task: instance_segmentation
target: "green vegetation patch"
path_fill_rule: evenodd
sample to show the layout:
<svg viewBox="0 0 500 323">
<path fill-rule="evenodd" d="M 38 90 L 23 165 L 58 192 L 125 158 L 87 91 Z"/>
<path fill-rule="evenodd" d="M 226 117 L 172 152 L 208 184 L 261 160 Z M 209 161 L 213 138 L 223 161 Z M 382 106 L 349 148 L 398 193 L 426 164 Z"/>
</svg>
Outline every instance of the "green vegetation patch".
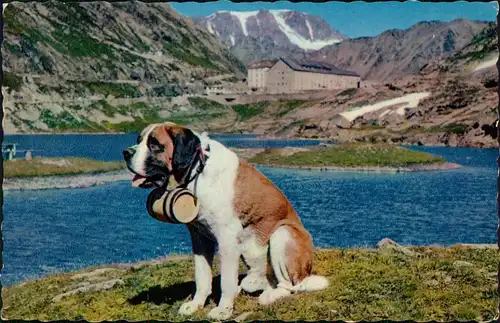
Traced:
<svg viewBox="0 0 500 323">
<path fill-rule="evenodd" d="M 208 111 L 213 110 L 225 110 L 226 106 L 215 101 L 210 100 L 200 97 L 189 97 L 188 100 L 191 106 L 195 107 L 198 110 Z"/>
<path fill-rule="evenodd" d="M 17 45 L 11 44 L 7 42 L 8 41 L 4 39 L 3 44 L 4 48 L 8 51 L 15 56 L 20 57 L 24 56 L 23 55 L 23 54 L 20 47 Z"/>
<path fill-rule="evenodd" d="M 385 144 L 376 144 L 352 143 L 348 144 L 315 148 L 305 151 L 299 151 L 292 154 L 283 154 L 285 149 L 268 149 L 258 154 L 249 160 L 249 162 L 260 164 L 267 164 L 287 166 L 322 167 L 332 166 L 343 167 L 362 167 L 366 166 L 393 167 L 407 166 L 421 164 L 444 163 L 444 158 L 393 145 Z"/>
<path fill-rule="evenodd" d="M 9 88 L 9 93 L 12 91 L 18 91 L 20 90 L 23 83 L 22 78 L 13 73 L 5 71 L 3 71 L 3 82 L 2 86 L 4 86 Z"/>
<path fill-rule="evenodd" d="M 468 129 L 468 125 L 456 124 L 448 124 L 450 125 L 440 126 L 433 126 L 426 129 L 427 132 L 445 132 L 455 134 L 462 135 L 466 133 Z"/>
<path fill-rule="evenodd" d="M 87 90 L 91 92 L 91 94 L 102 94 L 106 96 L 111 95 L 116 98 L 131 97 L 133 98 L 142 96 L 141 91 L 135 86 L 130 84 L 122 83 L 101 82 L 81 81 L 73 81 L 72 83 L 79 87 L 83 90 Z"/>
<path fill-rule="evenodd" d="M 241 104 L 232 106 L 233 110 L 238 114 L 238 120 L 241 121 L 245 121 L 254 117 L 264 112 L 265 108 L 268 104 L 267 100 L 261 102 L 246 104 Z"/>
<path fill-rule="evenodd" d="M 171 44 L 170 42 L 164 41 L 163 44 L 163 48 L 172 55 L 172 56 L 193 66 L 198 66 L 210 69 L 219 69 L 219 67 L 214 64 L 210 60 L 205 57 L 198 56 L 192 53 L 188 50 L 184 50 L 182 45 L 178 44 Z"/>
<path fill-rule="evenodd" d="M 18 9 L 16 5 L 11 4 L 6 7 L 3 13 L 5 33 L 11 33 L 15 35 L 21 35 L 26 29 L 24 25 L 18 18 L 22 16 L 22 10 Z"/>
<path fill-rule="evenodd" d="M 466 134 L 469 128 L 467 125 L 461 124 L 450 124 L 443 126 L 439 125 L 428 127 L 419 126 L 417 127 L 412 127 L 405 130 L 402 132 L 411 132 L 432 133 L 450 133 L 460 135 Z"/>
<path fill-rule="evenodd" d="M 107 128 L 115 132 L 135 133 L 141 131 L 150 124 L 151 124 L 151 121 L 146 120 L 138 118 L 133 121 L 127 121 L 114 124 L 115 123 L 105 122 L 103 123 Z"/>
<path fill-rule="evenodd" d="M 96 57 L 105 55 L 109 58 L 115 57 L 114 52 L 111 46 L 102 43 L 96 40 L 87 34 L 71 27 L 64 27 L 62 26 L 51 33 L 53 37 L 59 45 L 53 47 L 65 54 L 75 57 Z"/>
<path fill-rule="evenodd" d="M 105 100 L 100 100 L 96 102 L 94 102 L 87 108 L 90 110 L 94 110 L 96 109 L 101 111 L 108 117 L 114 117 L 117 111 L 117 108 L 111 105 Z"/>
<path fill-rule="evenodd" d="M 280 100 L 276 103 L 281 106 L 280 107 L 280 111 L 275 114 L 279 117 L 282 117 L 299 107 L 305 104 L 308 101 L 302 100 Z"/>
<path fill-rule="evenodd" d="M 66 111 L 64 111 L 58 114 L 54 114 L 51 110 L 43 109 L 45 110 L 41 110 L 40 116 L 40 120 L 47 125 L 50 129 L 54 131 L 58 131 L 62 132 L 71 130 L 72 131 L 91 132 L 100 131 L 104 130 L 102 126 L 94 122 L 78 117 L 76 117 L 70 113 Z"/>
<path fill-rule="evenodd" d="M 467 321 L 489 321 L 495 319 L 498 298 L 496 276 L 498 265 L 498 251 L 493 249 L 475 249 L 427 247 L 409 248 L 415 254 L 407 255 L 397 251 L 385 250 L 356 249 L 314 251 L 313 272 L 326 276 L 331 285 L 323 291 L 307 293 L 298 293 L 268 306 L 259 306 L 257 297 L 242 293 L 236 298 L 233 318 L 248 311 L 250 315 L 243 321 L 313 321 L 326 320 L 357 321 L 364 320 Z M 116 320 L 160 320 L 165 321 L 206 320 L 206 315 L 217 303 L 215 296 L 210 298 L 207 306 L 188 318 L 178 315 L 179 308 L 184 301 L 191 299 L 195 289 L 193 260 L 189 258 L 126 269 L 114 270 L 91 278 L 72 278 L 75 273 L 65 273 L 3 289 L 3 316 L 7 319 L 38 320 L 42 321 L 59 320 L 81 320 L 93 321 Z M 76 289 L 78 284 L 101 282 L 112 279 L 121 279 L 123 284 L 106 291 L 92 291 L 70 295 L 58 301 L 51 300 L 57 295 Z M 213 281 L 214 294 L 219 294 L 220 281 L 217 276 Z M 458 260 L 468 265 L 456 265 Z M 219 270 L 214 268 L 214 275 Z M 214 262 L 218 266 L 218 258 Z"/>
<path fill-rule="evenodd" d="M 89 173 L 99 173 L 123 169 L 125 166 L 123 162 L 107 162 L 94 160 L 86 158 L 39 158 L 35 157 L 30 162 L 23 159 L 13 160 L 4 162 L 4 176 L 7 178 L 44 176 L 65 175 L 71 175 Z"/>
</svg>

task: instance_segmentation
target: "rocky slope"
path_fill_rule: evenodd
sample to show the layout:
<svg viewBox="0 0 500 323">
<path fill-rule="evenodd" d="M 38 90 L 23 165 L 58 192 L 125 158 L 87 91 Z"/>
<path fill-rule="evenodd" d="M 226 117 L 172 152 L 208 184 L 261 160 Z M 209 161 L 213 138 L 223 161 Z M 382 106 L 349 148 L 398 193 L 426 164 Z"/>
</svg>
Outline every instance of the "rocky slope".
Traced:
<svg viewBox="0 0 500 323">
<path fill-rule="evenodd" d="M 54 129 L 54 123 L 62 121 L 62 129 L 97 130 L 107 130 L 104 121 L 112 123 L 135 120 L 156 113 L 154 109 L 139 109 L 133 106 L 139 100 L 154 100 L 161 107 L 172 108 L 174 104 L 168 98 L 192 91 L 198 91 L 214 77 L 234 80 L 243 77 L 244 66 L 212 35 L 193 24 L 191 20 L 179 15 L 166 3 L 123 2 L 119 3 L 98 2 L 76 3 L 53 2 L 10 3 L 4 10 L 4 39 L 2 47 L 4 78 L 5 107 L 7 117 L 5 121 L 6 131 L 36 131 Z M 121 112 L 111 107 L 109 100 L 119 99 L 115 106 L 121 106 Z M 165 110 L 162 115 L 170 115 Z M 114 119 L 115 114 L 121 115 Z"/>
<path fill-rule="evenodd" d="M 493 23 L 460 19 L 449 22 L 432 21 L 419 23 L 406 30 L 389 30 L 375 37 L 365 37 L 345 40 L 340 43 L 324 47 L 318 51 L 308 54 L 308 58 L 327 61 L 340 68 L 356 71 L 364 79 L 385 80 L 406 75 L 416 75 L 429 64 L 437 63 L 448 57 L 454 56 L 473 40 L 484 28 L 492 28 Z"/>
<path fill-rule="evenodd" d="M 309 51 L 314 51 L 326 46 L 342 41 L 345 37 L 335 30 L 327 23 L 319 17 L 291 10 L 263 10 L 251 12 L 242 12 L 220 11 L 206 17 L 196 17 L 192 19 L 200 26 L 223 41 L 239 59 L 245 62 L 260 59 L 283 56 L 299 55 Z"/>
<path fill-rule="evenodd" d="M 231 130 L 247 131 L 264 135 L 270 134 L 290 137 L 331 138 L 341 142 L 357 141 L 374 142 L 389 142 L 416 145 L 488 147 L 497 147 L 497 141 L 489 136 L 485 136 L 481 126 L 485 124 L 490 124 L 496 119 L 498 99 L 497 89 L 498 83 L 498 72 L 495 64 L 498 54 L 496 33 L 490 32 L 494 26 L 489 26 L 475 36 L 472 41 L 456 54 L 433 64 L 429 64 L 416 75 L 409 75 L 397 78 L 390 82 L 357 89 L 338 90 L 310 100 L 305 99 L 255 103 L 239 107 L 243 111 L 253 111 L 253 115 L 245 121 L 233 124 Z"/>
</svg>

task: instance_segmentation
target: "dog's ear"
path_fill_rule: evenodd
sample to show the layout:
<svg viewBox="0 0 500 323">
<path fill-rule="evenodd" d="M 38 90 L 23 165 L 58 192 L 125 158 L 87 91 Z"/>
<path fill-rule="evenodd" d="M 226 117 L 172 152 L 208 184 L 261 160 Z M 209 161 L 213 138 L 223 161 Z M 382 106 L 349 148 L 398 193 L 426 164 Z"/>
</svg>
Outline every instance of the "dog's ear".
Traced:
<svg viewBox="0 0 500 323">
<path fill-rule="evenodd" d="M 184 178 L 189 170 L 194 160 L 200 141 L 198 137 L 190 130 L 185 128 L 180 129 L 182 130 L 176 129 L 175 132 L 172 128 L 168 130 L 171 136 L 174 145 L 172 160 L 172 169 L 174 173 L 174 176 L 177 182 L 181 182 Z"/>
</svg>

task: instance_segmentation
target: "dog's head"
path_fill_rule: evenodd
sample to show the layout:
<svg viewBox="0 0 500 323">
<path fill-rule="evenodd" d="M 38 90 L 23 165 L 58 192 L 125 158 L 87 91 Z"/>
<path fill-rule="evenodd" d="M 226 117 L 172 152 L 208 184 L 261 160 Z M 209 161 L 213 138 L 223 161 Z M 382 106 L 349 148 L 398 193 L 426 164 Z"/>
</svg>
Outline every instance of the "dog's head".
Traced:
<svg viewBox="0 0 500 323">
<path fill-rule="evenodd" d="M 153 124 L 145 128 L 141 133 L 137 139 L 137 144 L 128 148 L 123 151 L 125 161 L 129 170 L 135 174 L 132 185 L 143 188 L 148 188 L 154 186 L 161 186 L 167 182 L 172 174 L 178 183 L 182 183 L 190 169 L 200 145 L 200 140 L 197 135 L 188 129 L 172 123 L 164 123 L 162 124 Z"/>
</svg>

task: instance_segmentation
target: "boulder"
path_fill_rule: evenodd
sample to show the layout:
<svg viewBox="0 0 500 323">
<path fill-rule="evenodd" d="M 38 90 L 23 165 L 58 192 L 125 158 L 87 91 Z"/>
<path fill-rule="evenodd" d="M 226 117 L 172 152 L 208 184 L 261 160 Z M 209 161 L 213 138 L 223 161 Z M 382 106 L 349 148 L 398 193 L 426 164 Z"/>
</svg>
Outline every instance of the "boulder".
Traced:
<svg viewBox="0 0 500 323">
<path fill-rule="evenodd" d="M 458 260 L 453 263 L 453 266 L 458 267 L 468 267 L 473 266 L 473 264 L 465 261 L 463 261 Z"/>
<path fill-rule="evenodd" d="M 114 279 L 98 283 L 86 285 L 70 291 L 68 292 L 57 295 L 51 299 L 53 302 L 57 302 L 64 298 L 64 297 L 80 293 L 84 293 L 92 291 L 99 291 L 108 290 L 118 285 L 122 285 L 124 284 L 123 280 L 119 279 Z"/>
<path fill-rule="evenodd" d="M 411 256 L 415 254 L 414 252 L 400 245 L 394 241 L 388 238 L 384 238 L 377 243 L 377 248 L 381 250 L 386 250 L 399 252 L 405 255 Z"/>
<path fill-rule="evenodd" d="M 333 124 L 337 127 L 343 129 L 347 129 L 351 128 L 352 124 L 351 122 L 342 116 L 338 114 L 331 118 L 332 125 Z"/>
</svg>

